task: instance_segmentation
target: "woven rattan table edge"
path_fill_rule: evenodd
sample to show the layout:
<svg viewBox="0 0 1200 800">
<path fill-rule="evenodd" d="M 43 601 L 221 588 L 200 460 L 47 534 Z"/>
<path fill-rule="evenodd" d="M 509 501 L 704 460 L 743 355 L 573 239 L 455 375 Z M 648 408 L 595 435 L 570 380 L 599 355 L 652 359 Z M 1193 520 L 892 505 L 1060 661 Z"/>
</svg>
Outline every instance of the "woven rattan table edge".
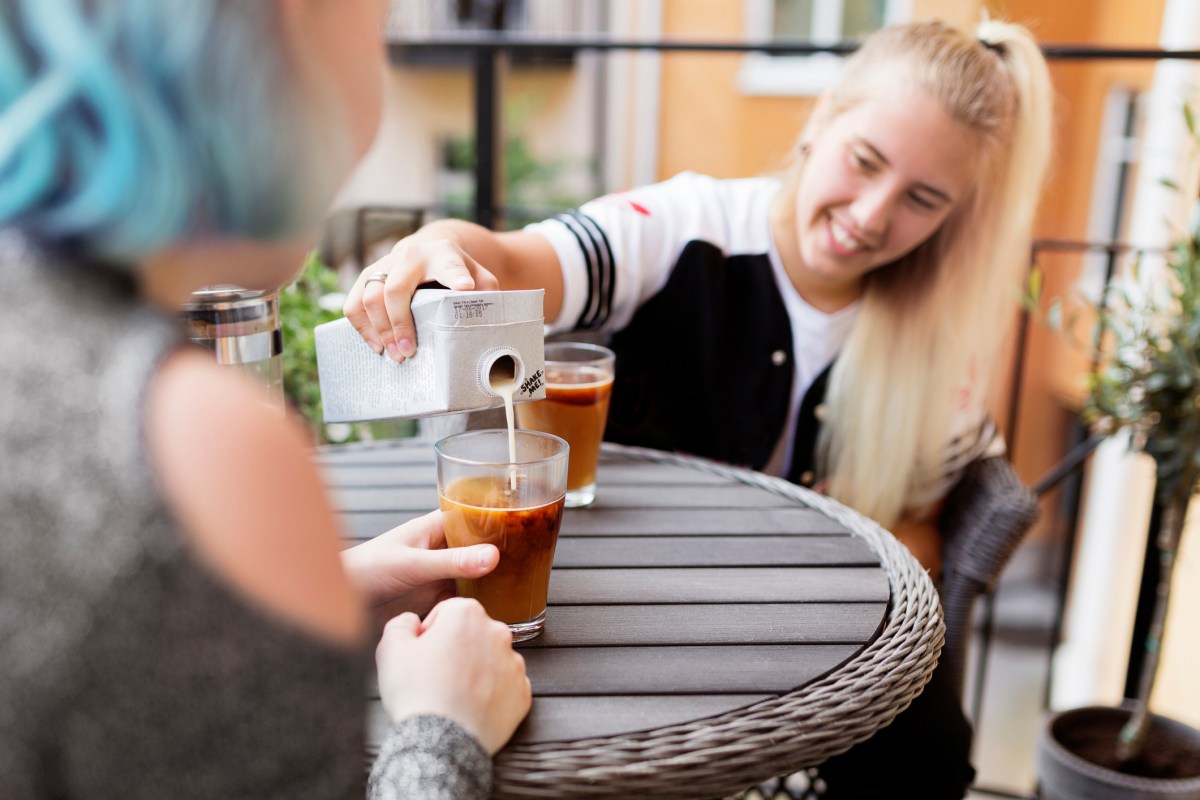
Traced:
<svg viewBox="0 0 1200 800">
<path fill-rule="evenodd" d="M 920 693 L 931 676 L 943 644 L 944 628 L 937 592 L 930 577 L 902 545 L 870 519 L 815 492 L 768 475 L 687 456 L 605 443 L 604 454 L 681 465 L 709 471 L 795 500 L 834 519 L 867 543 L 879 557 L 890 585 L 892 599 L 883 629 L 873 642 L 832 673 L 797 690 L 766 701 L 707 718 L 645 732 L 568 742 L 511 745 L 495 759 L 494 796 L 499 798 L 570 797 L 716 797 L 735 792 L 765 778 L 815 765 L 865 739 L 892 720 Z M 799 721 L 805 722 L 805 732 L 797 736 L 787 733 Z"/>
</svg>

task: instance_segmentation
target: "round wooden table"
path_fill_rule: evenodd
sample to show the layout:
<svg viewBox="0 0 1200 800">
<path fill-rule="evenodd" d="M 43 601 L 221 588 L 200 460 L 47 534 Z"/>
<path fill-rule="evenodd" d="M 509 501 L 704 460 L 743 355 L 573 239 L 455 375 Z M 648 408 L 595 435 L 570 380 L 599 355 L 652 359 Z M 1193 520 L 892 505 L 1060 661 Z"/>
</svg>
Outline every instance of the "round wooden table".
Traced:
<svg viewBox="0 0 1200 800">
<path fill-rule="evenodd" d="M 928 682 L 941 648 L 944 631 L 936 592 L 927 575 L 901 545 L 871 522 L 829 499 L 775 478 L 688 457 L 605 444 L 593 507 L 567 510 L 555 556 L 545 633 L 522 646 L 534 692 L 533 708 L 509 745 L 496 758 L 495 797 L 716 797 L 816 764 L 868 737 L 906 707 Z M 426 440 L 325 447 L 318 454 L 351 540 L 364 540 L 437 506 L 433 448 Z M 369 740 L 378 743 L 389 722 L 374 697 Z"/>
</svg>

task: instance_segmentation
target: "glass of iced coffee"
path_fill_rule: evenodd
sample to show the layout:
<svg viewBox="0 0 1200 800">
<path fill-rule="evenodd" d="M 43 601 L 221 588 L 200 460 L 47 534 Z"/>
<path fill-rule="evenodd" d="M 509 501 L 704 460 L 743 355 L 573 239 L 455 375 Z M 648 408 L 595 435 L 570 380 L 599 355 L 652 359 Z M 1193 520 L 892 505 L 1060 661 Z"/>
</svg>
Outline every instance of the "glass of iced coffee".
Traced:
<svg viewBox="0 0 1200 800">
<path fill-rule="evenodd" d="M 566 499 L 566 507 L 588 506 L 594 501 L 596 493 L 596 475 L 601 442 L 605 429 L 614 375 L 615 354 L 607 348 L 595 344 L 561 342 L 545 344 L 545 370 L 546 396 L 544 400 L 522 403 L 516 407 L 517 419 L 521 428 L 552 433 L 566 440 L 571 450 Z"/>
<path fill-rule="evenodd" d="M 437 483 L 447 543 L 451 548 L 491 542 L 501 551 L 498 566 L 483 578 L 458 581 L 458 594 L 478 599 L 491 618 L 507 623 L 517 643 L 536 637 L 544 627 L 549 578 L 562 517 L 567 478 L 569 445 L 558 436 L 532 431 L 515 431 L 511 456 L 508 430 L 475 430 L 449 436 L 436 443 Z"/>
</svg>

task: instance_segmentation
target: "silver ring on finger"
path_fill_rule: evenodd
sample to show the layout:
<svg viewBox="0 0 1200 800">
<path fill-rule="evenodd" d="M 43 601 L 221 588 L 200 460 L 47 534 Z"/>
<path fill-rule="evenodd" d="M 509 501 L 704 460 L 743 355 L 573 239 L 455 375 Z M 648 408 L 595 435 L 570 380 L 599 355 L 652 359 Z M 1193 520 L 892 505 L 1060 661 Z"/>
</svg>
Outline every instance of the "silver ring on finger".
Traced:
<svg viewBox="0 0 1200 800">
<path fill-rule="evenodd" d="M 368 277 L 364 283 L 364 289 L 367 284 L 377 281 L 381 283 L 386 283 L 388 273 L 380 271 L 372 274 Z"/>
</svg>

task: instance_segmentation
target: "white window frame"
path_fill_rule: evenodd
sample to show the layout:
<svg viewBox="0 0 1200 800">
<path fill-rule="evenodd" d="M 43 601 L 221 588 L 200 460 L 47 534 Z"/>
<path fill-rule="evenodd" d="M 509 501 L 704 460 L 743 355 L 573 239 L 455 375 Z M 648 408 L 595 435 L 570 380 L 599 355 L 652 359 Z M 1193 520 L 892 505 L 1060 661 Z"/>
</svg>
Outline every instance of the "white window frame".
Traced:
<svg viewBox="0 0 1200 800">
<path fill-rule="evenodd" d="M 737 78 L 738 88 L 746 96 L 816 96 L 834 84 L 840 74 L 843 58 L 829 53 L 794 56 L 776 56 L 765 53 L 749 53 L 744 57 Z M 816 0 L 813 5 L 812 42 L 833 44 L 843 39 L 841 27 L 844 0 Z M 745 0 L 747 39 L 751 41 L 768 41 L 772 39 L 774 0 Z M 912 14 L 912 0 L 887 0 L 884 25 L 909 21 Z"/>
</svg>

